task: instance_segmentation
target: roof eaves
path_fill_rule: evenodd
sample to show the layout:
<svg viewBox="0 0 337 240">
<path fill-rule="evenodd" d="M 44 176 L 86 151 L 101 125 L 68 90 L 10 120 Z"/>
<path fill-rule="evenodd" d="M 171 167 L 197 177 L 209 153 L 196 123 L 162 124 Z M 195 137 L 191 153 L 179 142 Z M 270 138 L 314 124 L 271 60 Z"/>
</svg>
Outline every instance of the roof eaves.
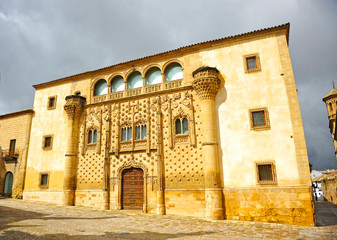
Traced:
<svg viewBox="0 0 337 240">
<path fill-rule="evenodd" d="M 1 115 L 0 114 L 0 119 L 14 116 L 18 115 L 22 115 L 30 113 L 34 113 L 34 110 L 32 109 L 25 109 L 27 110 L 22 110 L 18 111 L 5 114 Z"/>
<path fill-rule="evenodd" d="M 109 66 L 89 71 L 76 74 L 62 78 L 38 84 L 32 85 L 35 89 L 47 84 L 49 84 L 64 81 L 72 78 L 90 73 L 92 73 L 103 70 L 113 67 L 141 60 L 148 58 L 157 56 L 173 52 L 178 51 L 200 45 L 205 45 L 209 43 L 214 43 L 236 39 L 239 39 L 250 35 L 259 34 L 271 31 L 275 31 L 285 29 L 286 31 L 286 36 L 288 45 L 289 43 L 289 36 L 290 22 L 272 27 L 256 30 L 240 34 L 229 36 L 222 38 L 206 41 L 189 45 L 182 47 L 180 47 L 176 49 L 170 50 L 156 54 L 151 55 L 132 60 L 119 63 Z"/>
</svg>

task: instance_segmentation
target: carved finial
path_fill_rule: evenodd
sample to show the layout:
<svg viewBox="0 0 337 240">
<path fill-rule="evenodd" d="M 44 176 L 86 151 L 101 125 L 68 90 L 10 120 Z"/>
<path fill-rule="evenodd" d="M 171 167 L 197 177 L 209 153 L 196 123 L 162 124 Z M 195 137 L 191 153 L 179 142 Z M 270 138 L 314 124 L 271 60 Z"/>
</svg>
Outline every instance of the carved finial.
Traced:
<svg viewBox="0 0 337 240">
<path fill-rule="evenodd" d="M 335 89 L 335 83 L 336 82 L 332 81 L 333 89 Z"/>
</svg>

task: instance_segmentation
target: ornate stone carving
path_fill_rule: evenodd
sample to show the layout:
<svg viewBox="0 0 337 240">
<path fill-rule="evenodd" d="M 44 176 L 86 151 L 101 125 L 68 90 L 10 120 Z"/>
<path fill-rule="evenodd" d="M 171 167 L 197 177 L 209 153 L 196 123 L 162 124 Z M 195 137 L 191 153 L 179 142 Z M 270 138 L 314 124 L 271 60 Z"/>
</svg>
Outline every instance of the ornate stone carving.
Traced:
<svg viewBox="0 0 337 240">
<path fill-rule="evenodd" d="M 197 94 L 201 100 L 206 99 L 215 99 L 215 97 L 217 93 L 220 86 L 220 81 L 218 78 L 218 71 L 216 68 L 206 67 L 201 67 L 193 72 L 193 76 L 195 80 L 193 81 L 192 85 Z"/>
<path fill-rule="evenodd" d="M 84 97 L 75 95 L 71 95 L 66 97 L 66 103 L 64 106 L 64 110 L 66 111 L 68 118 L 69 119 L 74 120 L 78 118 L 81 114 L 84 108 L 84 107 L 86 100 Z"/>
</svg>

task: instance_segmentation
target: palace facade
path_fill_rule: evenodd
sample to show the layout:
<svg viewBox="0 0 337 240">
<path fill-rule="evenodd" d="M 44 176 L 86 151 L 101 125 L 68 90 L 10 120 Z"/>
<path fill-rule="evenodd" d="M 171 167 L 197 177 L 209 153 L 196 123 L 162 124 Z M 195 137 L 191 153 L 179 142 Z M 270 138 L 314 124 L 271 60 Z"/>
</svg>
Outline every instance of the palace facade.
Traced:
<svg viewBox="0 0 337 240">
<path fill-rule="evenodd" d="M 40 84 L 34 86 L 35 94 L 23 194 L 24 199 L 49 202 L 64 205 L 77 205 L 105 209 L 139 209 L 146 213 L 191 215 L 213 219 L 227 219 L 287 223 L 299 225 L 314 225 L 314 213 L 309 166 L 298 99 L 288 48 L 289 24 L 201 43 Z"/>
</svg>

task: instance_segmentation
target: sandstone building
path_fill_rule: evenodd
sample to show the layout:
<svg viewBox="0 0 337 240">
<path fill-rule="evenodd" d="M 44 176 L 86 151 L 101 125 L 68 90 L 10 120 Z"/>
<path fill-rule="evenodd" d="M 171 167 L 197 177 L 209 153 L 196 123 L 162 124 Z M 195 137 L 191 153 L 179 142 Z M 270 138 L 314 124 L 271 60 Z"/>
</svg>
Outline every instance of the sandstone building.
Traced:
<svg viewBox="0 0 337 240">
<path fill-rule="evenodd" d="M 336 105 L 337 99 L 337 89 L 335 88 L 331 90 L 329 94 L 324 97 L 323 100 L 325 103 L 327 107 L 329 123 L 329 126 L 330 132 L 332 135 L 335 150 L 336 160 L 337 162 L 337 138 L 336 123 L 336 119 L 337 103 Z"/>
<path fill-rule="evenodd" d="M 302 225 L 314 225 L 314 215 L 308 159 L 295 83 L 288 49 L 289 23 L 279 26 L 197 44 L 96 70 L 36 85 L 34 104 L 23 198 L 66 205 L 90 206 L 103 209 L 140 209 L 144 212 L 163 214 L 179 214 L 200 216 L 210 219 L 231 219 L 288 223 Z"/>
<path fill-rule="evenodd" d="M 27 160 L 31 122 L 33 111 L 34 110 L 30 109 L 0 116 L 0 193 L 7 195 L 11 195 L 18 198 L 22 198 L 23 187 L 24 187 L 25 172 Z"/>
</svg>

